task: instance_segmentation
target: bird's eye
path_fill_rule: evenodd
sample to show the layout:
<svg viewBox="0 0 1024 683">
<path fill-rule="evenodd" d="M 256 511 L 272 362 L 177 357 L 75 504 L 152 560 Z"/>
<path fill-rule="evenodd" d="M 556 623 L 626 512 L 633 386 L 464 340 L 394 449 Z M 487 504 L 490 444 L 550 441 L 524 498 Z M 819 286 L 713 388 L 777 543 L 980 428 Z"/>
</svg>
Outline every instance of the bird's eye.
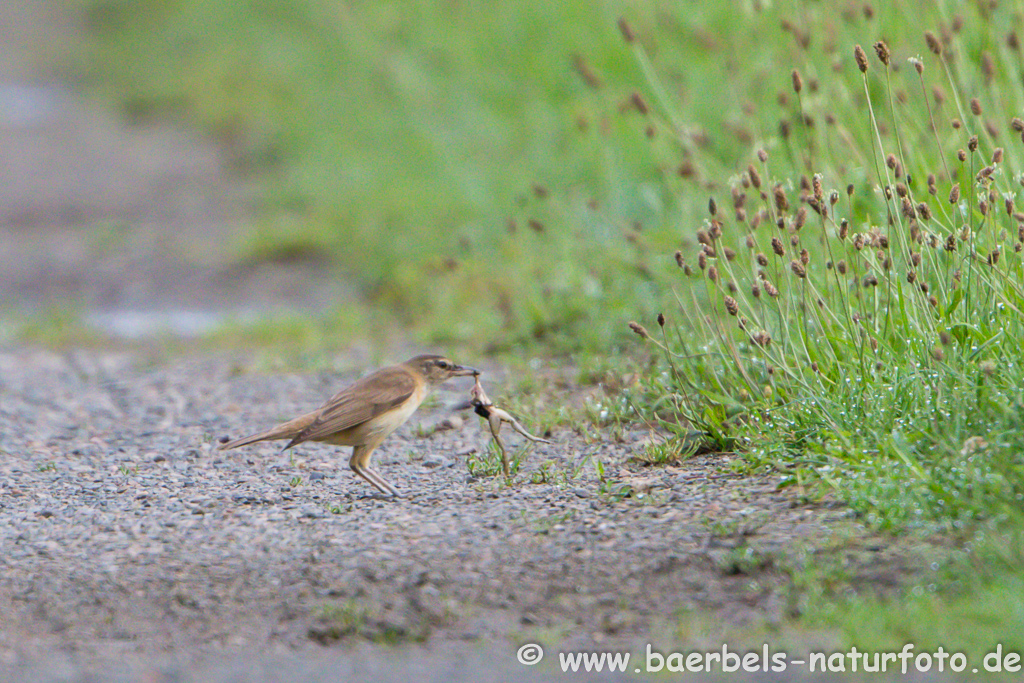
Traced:
<svg viewBox="0 0 1024 683">
<path fill-rule="evenodd" d="M 441 369 L 448 369 L 452 366 L 451 365 L 448 361 L 442 360 L 441 360 L 437 362 L 437 364 Z"/>
</svg>

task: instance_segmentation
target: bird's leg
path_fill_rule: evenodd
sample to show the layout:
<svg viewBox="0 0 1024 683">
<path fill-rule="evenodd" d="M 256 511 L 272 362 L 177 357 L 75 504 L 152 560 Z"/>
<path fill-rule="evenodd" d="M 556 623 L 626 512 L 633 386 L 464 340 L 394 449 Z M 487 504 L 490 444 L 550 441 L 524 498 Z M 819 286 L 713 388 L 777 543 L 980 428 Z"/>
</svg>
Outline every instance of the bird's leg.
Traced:
<svg viewBox="0 0 1024 683">
<path fill-rule="evenodd" d="M 357 465 L 351 467 L 355 474 L 371 485 L 380 492 L 387 495 L 392 493 L 372 479 L 370 475 L 367 474 L 365 470 Z"/>
<path fill-rule="evenodd" d="M 368 467 L 363 467 L 362 472 L 363 476 L 369 481 L 382 490 L 397 498 L 401 496 L 400 492 L 388 482 L 376 471 Z"/>
<path fill-rule="evenodd" d="M 369 467 L 369 461 L 375 446 L 363 445 L 353 447 L 353 453 L 350 459 L 350 467 L 354 473 L 362 478 L 382 493 L 398 497 L 400 493 L 392 486 L 380 475 Z"/>
<path fill-rule="evenodd" d="M 399 493 L 378 474 L 374 471 L 367 468 L 357 466 L 353 468 L 354 473 L 362 478 L 383 494 L 398 497 Z"/>
</svg>

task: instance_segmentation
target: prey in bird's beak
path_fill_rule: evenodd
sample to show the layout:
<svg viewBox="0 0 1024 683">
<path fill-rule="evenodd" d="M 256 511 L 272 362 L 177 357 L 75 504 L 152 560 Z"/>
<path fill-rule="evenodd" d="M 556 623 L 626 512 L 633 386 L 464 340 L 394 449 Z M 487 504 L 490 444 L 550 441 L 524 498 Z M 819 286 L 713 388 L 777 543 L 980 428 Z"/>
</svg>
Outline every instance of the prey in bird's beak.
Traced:
<svg viewBox="0 0 1024 683">
<path fill-rule="evenodd" d="M 500 431 L 503 421 L 511 424 L 513 429 L 531 441 L 543 443 L 551 443 L 551 441 L 532 435 L 508 412 L 495 406 L 486 394 L 481 384 L 478 372 L 475 376 L 475 383 L 470 392 L 470 400 L 456 406 L 456 410 L 473 408 L 475 413 L 487 420 L 493 438 L 501 454 L 504 476 L 509 477 L 509 464 L 507 452 L 503 442 L 500 437 Z"/>
</svg>

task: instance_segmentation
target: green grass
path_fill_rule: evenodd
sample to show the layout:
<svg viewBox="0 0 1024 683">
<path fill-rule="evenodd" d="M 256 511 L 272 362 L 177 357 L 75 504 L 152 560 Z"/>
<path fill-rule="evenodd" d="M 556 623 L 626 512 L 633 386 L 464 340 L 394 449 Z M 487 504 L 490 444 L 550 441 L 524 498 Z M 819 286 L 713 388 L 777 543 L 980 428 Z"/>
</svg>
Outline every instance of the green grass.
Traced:
<svg viewBox="0 0 1024 683">
<path fill-rule="evenodd" d="M 747 470 L 781 472 L 783 484 L 843 498 L 868 526 L 902 533 L 913 527 L 950 532 L 981 527 L 1019 534 L 1019 512 L 1024 495 L 1024 261 L 1024 217 L 1018 198 L 1024 179 L 1019 50 L 1012 39 L 987 33 L 992 17 L 966 12 L 954 28 L 914 21 L 915 31 L 934 30 L 937 37 L 875 34 L 828 44 L 793 62 L 788 88 L 777 97 L 780 135 L 763 139 L 747 165 L 710 188 L 706 217 L 688 230 L 696 238 L 674 254 L 684 282 L 674 288 L 666 316 L 631 328 L 663 353 L 662 367 L 649 374 L 643 392 L 648 413 L 679 434 L 695 426 L 744 455 Z M 966 594 L 907 595 L 890 608 L 876 597 L 843 602 L 826 621 L 846 629 L 859 644 L 872 641 L 865 635 L 906 632 L 927 642 L 963 623 L 990 622 L 986 637 L 994 638 L 1018 617 L 1019 603 L 1001 600 L 1022 580 L 1019 565 L 1004 561 L 975 582 Z M 664 77 L 653 69 L 646 74 L 653 91 L 667 90 Z M 829 79 L 818 81 L 822 61 L 835 65 Z M 1020 18 L 1007 18 L 1007 25 L 1019 29 Z M 674 118 L 672 98 L 663 109 Z"/>
<path fill-rule="evenodd" d="M 983 658 L 1001 644 L 1003 653 L 1022 652 L 1024 645 L 1015 626 L 1023 611 L 1020 533 L 1002 534 L 989 529 L 934 546 L 934 538 L 919 533 L 899 539 L 900 551 L 885 558 L 864 547 L 861 531 L 840 524 L 834 531 L 834 547 L 799 553 L 761 554 L 742 544 L 716 560 L 721 573 L 745 575 L 756 593 L 764 575 L 784 575 L 789 578 L 776 595 L 778 604 L 774 617 L 736 626 L 701 611 L 683 612 L 651 633 L 651 639 L 661 652 L 718 649 L 726 642 L 732 651 L 758 651 L 767 642 L 772 652 L 788 652 L 791 659 L 806 658 L 807 652 L 846 653 L 854 646 L 861 652 L 898 652 L 910 642 L 915 656 L 923 652 L 963 652 L 970 666 L 983 671 Z M 724 537 L 737 532 L 734 528 L 720 531 Z"/>
<path fill-rule="evenodd" d="M 62 304 L 49 307 L 32 314 L 3 311 L 7 330 L 0 330 L 0 339 L 9 339 L 56 348 L 64 348 L 103 345 L 106 341 L 103 335 L 92 329 L 83 321 L 80 313 L 73 304 Z"/>
<path fill-rule="evenodd" d="M 820 100 L 803 74 L 814 64 L 813 55 L 791 72 L 790 93 L 805 118 L 833 117 L 832 125 L 809 127 L 759 151 L 744 171 L 727 179 L 732 209 L 720 208 L 712 197 L 694 247 L 676 254 L 690 287 L 676 289 L 678 324 L 661 318 L 656 336 L 636 324 L 634 330 L 664 351 L 667 373 L 650 377 L 654 394 L 669 399 L 673 426 L 677 416 L 744 451 L 753 467 L 772 467 L 796 485 L 816 484 L 836 491 L 877 526 L 928 523 L 951 526 L 1006 514 L 1024 499 L 1022 362 L 1024 358 L 1024 216 L 1014 202 L 1021 185 L 1021 123 L 1011 103 L 1020 87 L 1010 82 L 999 92 L 986 81 L 986 72 L 1013 75 L 1021 68 L 1012 56 L 994 51 L 991 69 L 963 60 L 979 46 L 966 18 L 963 30 L 927 60 L 899 58 L 903 45 L 881 46 L 855 59 L 853 48 L 832 55 L 838 67 Z M 945 89 L 945 110 L 932 93 L 936 85 Z M 834 102 L 849 103 L 840 114 L 831 113 Z"/>
<path fill-rule="evenodd" d="M 935 651 L 940 645 L 948 651 L 963 651 L 978 669 L 984 656 L 1001 644 L 1004 652 L 1024 652 L 1024 641 L 1011 625 L 1018 622 L 1024 612 L 1021 589 L 1024 579 L 1019 570 L 1021 558 L 1021 538 L 1019 530 L 1006 534 L 987 529 L 963 543 L 958 550 L 937 561 L 916 577 L 896 595 L 881 597 L 865 585 L 854 591 L 842 578 L 842 569 L 831 564 L 811 564 L 794 574 L 802 617 L 789 637 L 812 630 L 832 632 L 837 645 L 844 647 L 855 645 L 863 651 L 897 651 L 907 643 L 913 643 L 917 651 Z M 820 587 L 831 580 L 834 589 L 822 592 Z"/>
</svg>

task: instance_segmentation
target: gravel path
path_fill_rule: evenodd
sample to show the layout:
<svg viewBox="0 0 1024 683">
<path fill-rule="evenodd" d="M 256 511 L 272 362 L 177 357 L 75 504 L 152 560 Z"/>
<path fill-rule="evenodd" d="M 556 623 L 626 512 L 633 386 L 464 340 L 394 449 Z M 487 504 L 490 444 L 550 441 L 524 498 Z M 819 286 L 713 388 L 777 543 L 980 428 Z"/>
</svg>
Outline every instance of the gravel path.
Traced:
<svg viewBox="0 0 1024 683">
<path fill-rule="evenodd" d="M 776 477 L 735 478 L 720 470 L 724 455 L 695 458 L 678 467 L 643 468 L 628 459 L 649 435 L 630 431 L 621 439 L 585 439 L 570 430 L 556 431 L 553 445 L 534 448 L 514 482 L 469 475 L 465 457 L 486 442 L 480 423 L 468 414 L 462 427 L 425 435 L 452 414 L 445 409 L 465 396 L 470 380 L 452 380 L 378 451 L 379 470 L 406 495 L 398 500 L 383 499 L 348 470 L 346 451 L 312 443 L 283 458 L 272 443 L 226 452 L 215 451 L 216 439 L 269 425 L 315 406 L 359 373 L 353 368 L 302 374 L 257 371 L 237 357 L 216 356 L 155 361 L 139 354 L 77 351 L 65 354 L 16 347 L 0 351 L 0 548 L 0 673 L 66 680 L 120 662 L 127 680 L 156 666 L 188 680 L 205 666 L 253 665 L 254 656 L 303 657 L 303 661 L 378 667 L 386 681 L 407 675 L 391 657 L 361 658 L 358 647 L 420 646 L 437 658 L 430 674 L 451 680 L 445 666 L 494 650 L 486 670 L 515 672 L 515 643 L 537 631 L 591 645 L 643 636 L 680 614 L 696 612 L 730 624 L 779 619 L 790 608 L 784 564 L 809 548 L 838 540 L 830 530 L 852 528 L 846 509 L 799 504 L 793 494 L 776 491 Z M 891 581 L 902 550 L 866 544 L 855 534 L 843 542 L 857 546 L 866 582 Z M 322 680 L 285 666 L 292 680 Z M 605 467 L 606 483 L 596 476 L 595 459 Z"/>
<path fill-rule="evenodd" d="M 253 239 L 256 188 L 229 172 L 229 154 L 210 141 L 166 123 L 132 126 L 54 75 L 48 65 L 60 51 L 58 44 L 75 44 L 79 29 L 73 3 L 0 3 L 0 147 L 0 332 L 8 314 L 24 315 L 52 309 L 76 312 L 103 332 L 135 338 L 161 329 L 189 335 L 210 329 L 224 318 L 249 318 L 271 314 L 319 314 L 354 296 L 352 288 L 326 265 L 312 260 L 238 260 Z"/>
</svg>

